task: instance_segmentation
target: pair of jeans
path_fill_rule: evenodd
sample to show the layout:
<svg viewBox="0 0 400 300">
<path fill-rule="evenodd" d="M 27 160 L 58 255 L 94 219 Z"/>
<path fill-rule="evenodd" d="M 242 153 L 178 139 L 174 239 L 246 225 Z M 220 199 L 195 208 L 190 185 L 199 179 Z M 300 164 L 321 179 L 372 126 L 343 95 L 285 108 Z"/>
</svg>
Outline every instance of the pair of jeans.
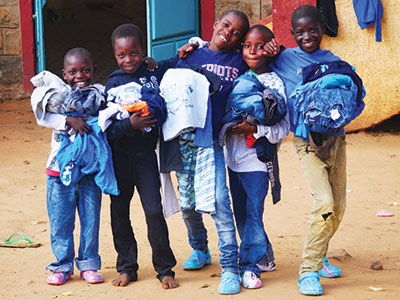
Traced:
<svg viewBox="0 0 400 300">
<path fill-rule="evenodd" d="M 231 205 L 228 188 L 226 184 L 226 174 L 225 161 L 222 147 L 218 146 L 218 139 L 213 140 L 213 146 L 215 158 L 215 203 L 216 213 L 211 216 L 215 222 L 219 240 L 218 247 L 220 251 L 219 261 L 222 270 L 225 271 L 238 273 L 238 246 L 236 238 L 236 232 Z M 193 209 L 182 210 L 182 216 L 188 231 L 189 244 L 193 249 L 204 250 L 208 248 L 207 231 L 203 223 L 202 214 L 197 212 Z"/>
<path fill-rule="evenodd" d="M 311 193 L 313 200 L 312 209 L 306 227 L 305 241 L 302 256 L 303 261 L 299 270 L 299 275 L 309 272 L 315 272 L 323 268 L 323 257 L 327 254 L 329 242 L 332 237 L 337 230 L 343 217 L 346 206 L 346 149 L 345 134 L 335 136 L 329 152 L 329 157 L 325 160 L 320 159 L 307 142 L 297 137 L 294 137 L 294 145 L 310 188 Z"/>
<path fill-rule="evenodd" d="M 75 254 L 74 247 L 74 238 L 73 233 L 75 225 L 75 217 L 77 208 L 81 226 L 80 241 L 78 256 L 75 260 L 77 267 L 80 271 L 97 270 L 101 268 L 101 260 L 98 253 L 99 245 L 99 232 L 101 201 L 102 194 L 100 189 L 95 183 L 93 175 L 86 175 L 77 183 L 70 186 L 66 186 L 61 182 L 60 177 L 47 175 L 47 207 L 49 218 L 51 233 L 51 246 L 57 260 L 48 265 L 46 269 L 56 272 L 65 272 L 73 275 L 74 265 L 73 263 Z"/>
<path fill-rule="evenodd" d="M 137 280 L 137 271 L 139 267 L 137 261 L 138 253 L 137 244 L 131 224 L 130 217 L 130 203 L 134 193 L 135 186 L 139 194 L 141 203 L 144 211 L 148 232 L 148 237 L 152 250 L 152 260 L 154 268 L 157 273 L 157 278 L 161 280 L 165 276 L 174 276 L 172 269 L 176 263 L 175 258 L 169 243 L 169 235 L 167 225 L 163 213 L 160 191 L 160 182 L 157 162 L 155 153 L 152 149 L 140 151 L 129 150 L 113 150 L 113 159 L 120 195 L 116 196 L 110 195 L 111 201 L 111 223 L 114 242 L 114 246 L 118 254 L 117 263 L 117 271 L 122 274 L 128 274 L 132 281 Z"/>
<path fill-rule="evenodd" d="M 274 261 L 274 256 L 272 246 L 265 231 L 263 221 L 264 201 L 268 191 L 269 179 L 268 173 L 260 171 L 248 172 L 235 172 L 228 168 L 230 188 L 232 198 L 235 220 L 239 235 L 241 239 L 239 254 L 239 267 L 241 275 L 246 271 L 250 271 L 254 273 L 259 277 L 261 276 L 261 271 L 257 264 L 258 263 L 262 264 Z"/>
</svg>

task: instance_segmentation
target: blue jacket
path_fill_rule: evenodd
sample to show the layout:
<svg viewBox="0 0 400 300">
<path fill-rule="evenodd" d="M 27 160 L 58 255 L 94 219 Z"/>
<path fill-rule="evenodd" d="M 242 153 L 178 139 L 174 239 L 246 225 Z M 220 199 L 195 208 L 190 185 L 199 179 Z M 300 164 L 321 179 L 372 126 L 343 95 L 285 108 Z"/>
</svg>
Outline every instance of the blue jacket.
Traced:
<svg viewBox="0 0 400 300">
<path fill-rule="evenodd" d="M 69 139 L 69 136 L 61 135 L 62 143 L 57 155 L 57 160 L 59 165 L 61 182 L 67 186 L 79 182 L 83 176 L 90 174 L 95 174 L 93 178 L 104 194 L 119 195 L 119 193 L 112 160 L 112 154 L 110 146 L 108 145 L 106 135 L 97 124 L 98 118 L 96 117 L 86 121 L 92 130 L 90 133 L 84 133 L 84 135 L 76 134 L 74 142 Z"/>
</svg>

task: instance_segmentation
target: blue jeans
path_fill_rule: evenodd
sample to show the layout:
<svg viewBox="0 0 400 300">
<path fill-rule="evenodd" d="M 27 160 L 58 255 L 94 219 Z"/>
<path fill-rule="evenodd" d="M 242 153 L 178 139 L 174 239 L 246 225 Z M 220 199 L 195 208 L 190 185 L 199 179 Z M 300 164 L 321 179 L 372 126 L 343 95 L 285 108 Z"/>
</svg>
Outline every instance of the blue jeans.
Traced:
<svg viewBox="0 0 400 300">
<path fill-rule="evenodd" d="M 51 246 L 57 260 L 48 265 L 46 269 L 56 272 L 66 272 L 73 275 L 75 253 L 74 248 L 74 238 L 73 233 L 75 225 L 75 217 L 77 208 L 81 224 L 80 241 L 78 256 L 75 260 L 77 267 L 80 271 L 93 270 L 97 270 L 101 268 L 101 260 L 98 253 L 99 243 L 99 231 L 101 200 L 102 193 L 99 187 L 95 184 L 93 175 L 87 175 L 80 180 L 77 184 L 70 186 L 64 186 L 59 177 L 53 176 L 47 176 L 47 207 L 49 218 L 51 233 Z"/>
<path fill-rule="evenodd" d="M 212 217 L 215 222 L 219 240 L 218 245 L 220 252 L 219 262 L 223 271 L 226 271 L 238 273 L 238 246 L 236 238 L 236 233 L 229 195 L 229 191 L 226 185 L 226 171 L 223 150 L 218 144 L 218 140 L 214 140 L 213 146 L 215 154 L 216 189 L 215 195 L 216 205 L 216 213 Z M 202 214 L 196 212 L 194 209 L 182 210 L 182 216 L 188 231 L 189 243 L 193 249 L 204 250 L 208 248 L 207 236 L 207 232 L 202 219 Z"/>
<path fill-rule="evenodd" d="M 256 264 L 261 264 L 270 262 L 274 260 L 274 256 L 272 247 L 264 228 L 263 222 L 264 200 L 268 191 L 269 178 L 268 173 L 260 171 L 248 172 L 234 172 L 228 168 L 230 187 L 236 224 L 241 240 L 239 255 L 239 266 L 241 274 L 248 270 L 260 277 L 261 273 L 260 269 Z"/>
</svg>

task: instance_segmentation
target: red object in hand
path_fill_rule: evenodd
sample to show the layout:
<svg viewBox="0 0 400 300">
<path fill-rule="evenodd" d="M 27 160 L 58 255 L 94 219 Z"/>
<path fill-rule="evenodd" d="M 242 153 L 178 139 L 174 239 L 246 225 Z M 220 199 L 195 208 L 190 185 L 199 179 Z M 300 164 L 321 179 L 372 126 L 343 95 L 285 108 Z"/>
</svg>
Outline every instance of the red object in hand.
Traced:
<svg viewBox="0 0 400 300">
<path fill-rule="evenodd" d="M 249 147 L 254 147 L 257 140 L 253 135 L 253 133 L 251 132 L 249 132 L 245 134 L 246 144 Z"/>
</svg>

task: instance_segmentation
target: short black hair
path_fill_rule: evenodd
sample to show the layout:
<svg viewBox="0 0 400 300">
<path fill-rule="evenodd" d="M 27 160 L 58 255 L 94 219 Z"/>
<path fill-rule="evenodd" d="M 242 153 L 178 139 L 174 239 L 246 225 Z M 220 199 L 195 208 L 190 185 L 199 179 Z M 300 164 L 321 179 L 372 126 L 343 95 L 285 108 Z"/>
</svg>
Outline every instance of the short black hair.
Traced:
<svg viewBox="0 0 400 300">
<path fill-rule="evenodd" d="M 241 11 L 237 10 L 228 10 L 223 13 L 218 20 L 220 20 L 227 15 L 232 14 L 233 14 L 241 18 L 245 26 L 245 32 L 246 34 L 250 26 L 250 24 L 247 15 Z"/>
<path fill-rule="evenodd" d="M 300 19 L 306 17 L 308 17 L 314 20 L 319 22 L 323 27 L 324 25 L 323 20 L 317 7 L 310 5 L 303 5 L 297 8 L 296 8 L 291 17 L 291 23 L 294 28 L 294 24 Z"/>
<path fill-rule="evenodd" d="M 77 47 L 69 50 L 64 56 L 63 62 L 63 66 L 65 66 L 66 62 L 67 62 L 68 58 L 75 56 L 82 56 L 87 58 L 89 62 L 93 64 L 93 59 L 92 55 L 88 50 L 84 48 Z"/>
<path fill-rule="evenodd" d="M 255 24 L 257 25 L 253 25 L 248 31 L 247 34 L 254 30 L 258 30 L 261 31 L 265 38 L 269 38 L 272 39 L 274 38 L 274 34 L 273 33 L 269 28 L 265 26 L 260 24 Z"/>
<path fill-rule="evenodd" d="M 113 48 L 114 49 L 115 40 L 119 38 L 132 37 L 137 37 L 142 48 L 144 49 L 144 38 L 142 30 L 136 25 L 134 24 L 122 24 L 117 27 L 113 32 L 111 36 L 112 49 Z"/>
</svg>

